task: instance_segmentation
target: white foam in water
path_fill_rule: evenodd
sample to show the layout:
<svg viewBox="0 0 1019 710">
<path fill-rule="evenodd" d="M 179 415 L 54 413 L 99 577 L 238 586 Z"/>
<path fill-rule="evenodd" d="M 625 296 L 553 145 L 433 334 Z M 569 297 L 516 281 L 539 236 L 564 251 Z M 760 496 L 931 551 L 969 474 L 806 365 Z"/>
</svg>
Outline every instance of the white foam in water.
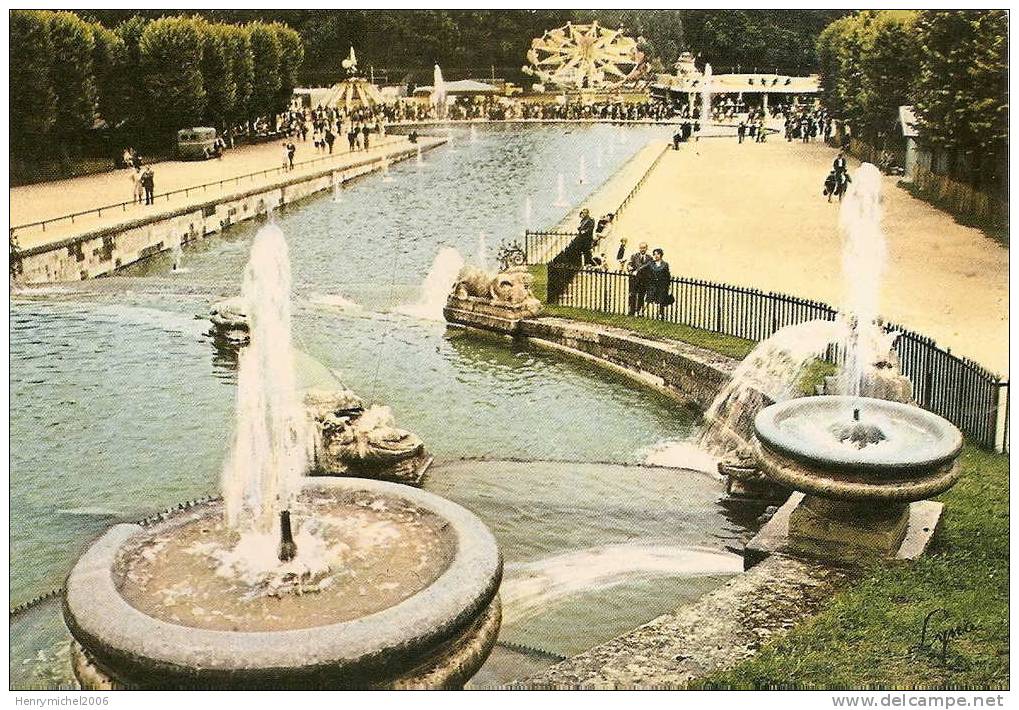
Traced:
<svg viewBox="0 0 1019 710">
<path fill-rule="evenodd" d="M 650 544 L 627 543 L 588 548 L 557 555 L 533 562 L 507 565 L 505 578 L 500 589 L 503 606 L 503 623 L 509 624 L 531 618 L 547 610 L 552 603 L 584 592 L 605 589 L 638 579 L 653 577 L 727 576 L 740 573 L 743 568 L 742 556 L 702 548 L 680 547 Z"/>
<path fill-rule="evenodd" d="M 881 173 L 875 166 L 864 162 L 855 174 L 840 208 L 839 221 L 843 237 L 842 252 L 843 295 L 841 312 L 856 322 L 858 327 L 848 330 L 844 347 L 845 359 L 840 376 L 841 392 L 850 395 L 859 395 L 864 370 L 882 354 L 877 351 L 886 342 L 880 336 L 880 330 L 876 323 L 880 315 L 880 292 L 887 256 L 887 249 L 881 223 Z"/>
<path fill-rule="evenodd" d="M 251 528 L 262 534 L 277 531 L 279 512 L 290 507 L 308 463 L 309 423 L 301 407 L 297 392 L 291 329 L 291 275 L 287 245 L 281 228 L 270 222 L 256 234 L 244 274 L 241 296 L 250 306 L 251 342 L 239 352 L 234 442 L 222 472 L 222 488 L 227 523 L 239 531 Z"/>
<path fill-rule="evenodd" d="M 662 441 L 651 447 L 644 458 L 644 462 L 649 465 L 676 468 L 688 469 L 709 474 L 715 477 L 719 477 L 717 466 L 719 460 L 716 455 L 701 447 L 697 442 L 688 440 L 679 441 Z"/>
<path fill-rule="evenodd" d="M 178 235 L 174 242 L 172 250 L 173 261 L 172 270 L 175 272 L 181 272 L 183 259 L 182 237 Z"/>
<path fill-rule="evenodd" d="M 423 281 L 419 298 L 415 303 L 403 305 L 396 308 L 396 312 L 422 319 L 440 321 L 444 320 L 442 310 L 460 271 L 464 265 L 464 259 L 456 249 L 451 247 L 443 247 L 437 254 L 428 273 Z"/>
<path fill-rule="evenodd" d="M 310 304 L 321 306 L 347 311 L 362 310 L 362 306 L 354 301 L 347 298 L 339 294 L 316 294 L 311 295 L 308 300 Z"/>
</svg>

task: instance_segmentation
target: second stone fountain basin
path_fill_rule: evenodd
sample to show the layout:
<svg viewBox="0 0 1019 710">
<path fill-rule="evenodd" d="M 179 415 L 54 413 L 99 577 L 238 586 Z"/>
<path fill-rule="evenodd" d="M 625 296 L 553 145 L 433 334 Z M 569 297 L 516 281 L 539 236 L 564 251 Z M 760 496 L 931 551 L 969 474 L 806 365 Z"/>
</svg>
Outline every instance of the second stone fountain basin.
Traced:
<svg viewBox="0 0 1019 710">
<path fill-rule="evenodd" d="M 793 399 L 770 406 L 760 412 L 755 419 L 755 430 L 762 452 L 777 465 L 770 467 L 769 474 L 791 488 L 832 498 L 854 500 L 874 498 L 905 501 L 922 499 L 946 490 L 957 478 L 954 462 L 962 449 L 962 433 L 947 420 L 915 406 L 871 398 L 842 396 L 818 396 Z M 882 442 L 861 447 L 839 439 L 834 430 L 852 424 L 854 411 L 859 411 L 859 423 L 880 429 L 885 438 Z"/>
<path fill-rule="evenodd" d="M 330 510 L 335 517 L 379 514 L 385 519 L 360 523 L 403 530 L 404 538 L 374 534 L 373 545 L 360 550 L 343 542 L 349 564 L 335 579 L 311 593 L 263 594 L 251 601 L 235 593 L 204 554 L 222 521 L 220 503 L 174 515 L 152 526 L 116 525 L 84 554 L 68 577 L 63 615 L 73 636 L 75 673 L 85 688 L 440 688 L 461 686 L 483 664 L 495 642 L 500 622 L 499 587 L 503 563 L 493 535 L 476 516 L 454 503 L 416 488 L 369 480 L 316 478 L 306 480 L 299 500 L 309 509 Z M 327 538 L 341 528 L 319 525 L 319 535 Z M 174 581 L 183 585 L 180 595 L 173 595 Z M 303 556 L 298 532 L 298 561 Z"/>
</svg>

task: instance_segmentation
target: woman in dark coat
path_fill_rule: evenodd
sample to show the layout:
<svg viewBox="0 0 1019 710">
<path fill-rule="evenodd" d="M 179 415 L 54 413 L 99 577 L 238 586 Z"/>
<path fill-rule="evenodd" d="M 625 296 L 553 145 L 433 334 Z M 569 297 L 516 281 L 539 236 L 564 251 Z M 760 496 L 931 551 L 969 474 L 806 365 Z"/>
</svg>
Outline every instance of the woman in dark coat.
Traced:
<svg viewBox="0 0 1019 710">
<path fill-rule="evenodd" d="M 662 249 L 657 248 L 652 251 L 653 261 L 647 266 L 648 276 L 648 301 L 659 305 L 659 318 L 664 318 L 665 308 L 675 302 L 670 294 L 671 276 L 669 265 L 663 258 L 664 254 Z"/>
</svg>

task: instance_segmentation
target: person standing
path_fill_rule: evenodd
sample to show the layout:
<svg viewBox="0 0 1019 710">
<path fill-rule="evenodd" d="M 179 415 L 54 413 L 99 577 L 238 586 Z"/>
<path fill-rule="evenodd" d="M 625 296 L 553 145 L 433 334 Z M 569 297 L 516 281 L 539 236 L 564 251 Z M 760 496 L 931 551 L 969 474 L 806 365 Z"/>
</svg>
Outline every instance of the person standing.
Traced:
<svg viewBox="0 0 1019 710">
<path fill-rule="evenodd" d="M 333 154 L 333 145 L 335 141 L 336 137 L 331 128 L 327 128 L 325 134 L 325 142 L 327 145 L 329 154 Z"/>
<path fill-rule="evenodd" d="M 593 254 L 595 222 L 591 217 L 588 209 L 585 208 L 580 211 L 580 221 L 577 231 L 577 242 L 581 255 L 581 266 L 587 266 L 593 263 Z"/>
<path fill-rule="evenodd" d="M 145 205 L 154 205 L 154 173 L 150 166 L 146 166 L 141 176 L 141 183 L 144 189 L 145 201 Z"/>
<path fill-rule="evenodd" d="M 652 261 L 646 267 L 648 272 L 647 295 L 647 301 L 658 304 L 659 308 L 658 317 L 664 319 L 665 309 L 673 303 L 675 299 L 670 295 L 671 277 L 669 265 L 664 260 L 664 253 L 662 249 L 656 247 L 653 251 Z"/>
<path fill-rule="evenodd" d="M 133 203 L 140 204 L 142 201 L 144 192 L 141 180 L 142 175 L 140 170 L 132 167 L 130 170 L 130 177 L 132 184 L 132 199 Z"/>
<path fill-rule="evenodd" d="M 629 274 L 629 303 L 628 313 L 632 316 L 642 312 L 644 308 L 648 285 L 649 276 L 648 269 L 653 259 L 647 252 L 648 246 L 646 242 L 640 242 L 638 251 L 631 256 L 627 264 L 627 270 Z"/>
<path fill-rule="evenodd" d="M 617 262 L 619 271 L 624 271 L 626 263 L 625 258 L 625 249 L 627 242 L 626 236 L 621 236 L 619 240 L 619 245 L 616 254 L 616 262 Z"/>
<path fill-rule="evenodd" d="M 370 149 L 370 132 L 369 125 L 366 123 L 362 125 L 362 131 L 364 147 L 366 151 Z"/>
<path fill-rule="evenodd" d="M 738 138 L 738 143 L 741 144 L 744 142 L 747 127 L 745 122 L 741 120 L 738 126 L 737 132 Z"/>
<path fill-rule="evenodd" d="M 296 147 L 292 141 L 287 143 L 287 153 L 289 168 L 292 172 L 294 169 L 294 162 L 296 151 Z"/>
</svg>

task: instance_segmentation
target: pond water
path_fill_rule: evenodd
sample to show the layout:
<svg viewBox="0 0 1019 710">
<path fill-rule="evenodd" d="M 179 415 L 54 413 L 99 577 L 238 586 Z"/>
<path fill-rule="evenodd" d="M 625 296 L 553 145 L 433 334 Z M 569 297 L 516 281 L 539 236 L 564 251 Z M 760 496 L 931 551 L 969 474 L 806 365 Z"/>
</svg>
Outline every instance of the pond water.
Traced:
<svg viewBox="0 0 1019 710">
<path fill-rule="evenodd" d="M 559 126 L 486 127 L 471 142 L 465 130 L 454 129 L 451 145 L 426 153 L 423 166 L 411 160 L 345 188 L 337 201 L 327 194 L 290 207 L 276 217 L 289 242 L 294 274 L 294 332 L 303 386 L 332 386 L 338 379 L 370 400 L 391 406 L 399 424 L 419 434 L 438 460 L 425 487 L 471 508 L 493 528 L 504 550 L 507 566 L 505 639 L 561 655 L 576 653 L 699 595 L 733 573 L 733 561 L 724 549 L 744 531 L 743 523 L 726 518 L 716 501 L 720 484 L 703 474 L 637 466 L 656 443 L 687 436 L 696 416 L 663 397 L 586 363 L 402 314 L 399 307 L 419 300 L 422 282 L 440 248 L 453 247 L 469 261 L 522 233 L 527 199 L 535 228 L 556 223 L 566 210 L 555 207 L 557 174 L 562 171 L 570 202 L 579 202 L 652 138 L 664 138 L 660 127 Z M 237 293 L 256 224 L 242 224 L 185 249 L 182 271 L 172 272 L 170 256 L 157 256 L 112 278 L 32 290 L 11 299 L 11 601 L 15 605 L 58 586 L 80 553 L 110 525 L 216 491 L 233 421 L 236 361 L 229 351 L 216 350 L 202 316 L 214 300 Z M 49 687 L 70 682 L 58 604 L 50 602 L 11 618 L 11 678 L 16 687 Z M 481 685 L 505 682 L 551 662 L 500 649 L 476 682 Z M 480 462 L 476 459 L 516 459 L 540 463 Z M 582 154 L 588 179 L 576 180 Z"/>
</svg>

